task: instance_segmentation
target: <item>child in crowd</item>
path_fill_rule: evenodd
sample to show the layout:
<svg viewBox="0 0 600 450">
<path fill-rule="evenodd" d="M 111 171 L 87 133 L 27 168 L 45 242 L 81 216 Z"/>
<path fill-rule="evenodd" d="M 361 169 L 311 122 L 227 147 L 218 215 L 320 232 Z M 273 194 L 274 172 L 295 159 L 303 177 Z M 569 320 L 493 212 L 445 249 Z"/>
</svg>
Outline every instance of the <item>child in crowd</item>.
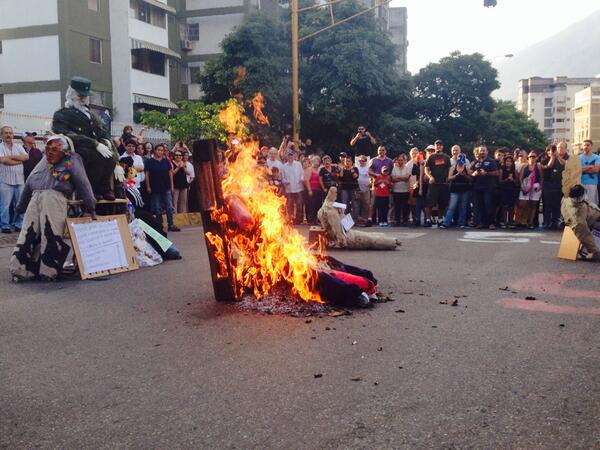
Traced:
<svg viewBox="0 0 600 450">
<path fill-rule="evenodd" d="M 388 218 L 389 203 L 391 180 L 388 167 L 384 165 L 381 169 L 381 174 L 375 177 L 374 181 L 375 191 L 375 205 L 377 216 L 377 220 L 380 227 L 388 227 L 387 216 Z"/>
<path fill-rule="evenodd" d="M 273 185 L 276 189 L 276 191 L 277 195 L 281 195 L 283 194 L 282 185 L 282 177 L 280 173 L 280 171 L 278 167 L 275 166 L 271 168 L 271 172 L 268 179 L 269 180 L 269 184 Z"/>
</svg>

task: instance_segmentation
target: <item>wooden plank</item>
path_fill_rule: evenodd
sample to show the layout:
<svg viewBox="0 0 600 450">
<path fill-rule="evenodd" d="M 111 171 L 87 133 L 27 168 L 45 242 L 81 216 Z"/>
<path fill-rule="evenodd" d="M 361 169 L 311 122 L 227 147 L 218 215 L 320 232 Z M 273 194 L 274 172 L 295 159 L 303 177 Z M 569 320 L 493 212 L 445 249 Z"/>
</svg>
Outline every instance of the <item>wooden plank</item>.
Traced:
<svg viewBox="0 0 600 450">
<path fill-rule="evenodd" d="M 107 221 L 116 220 L 119 229 L 119 233 L 123 244 L 127 262 L 127 266 L 113 269 L 90 273 L 85 273 L 79 245 L 76 235 L 73 229 L 73 224 L 88 223 L 92 222 L 91 217 L 71 218 L 67 218 L 67 226 L 77 260 L 81 278 L 82 280 L 94 278 L 135 270 L 139 268 L 137 261 L 133 244 L 129 231 L 127 219 L 125 215 L 113 215 L 109 216 L 98 216 L 97 221 Z"/>
</svg>

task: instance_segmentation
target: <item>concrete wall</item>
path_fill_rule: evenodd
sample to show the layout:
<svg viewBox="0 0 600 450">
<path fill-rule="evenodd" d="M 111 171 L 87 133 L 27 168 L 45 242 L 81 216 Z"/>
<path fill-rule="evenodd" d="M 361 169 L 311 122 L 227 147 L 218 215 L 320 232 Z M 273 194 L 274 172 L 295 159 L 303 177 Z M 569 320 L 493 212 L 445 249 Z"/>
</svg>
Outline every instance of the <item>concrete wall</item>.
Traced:
<svg viewBox="0 0 600 450">
<path fill-rule="evenodd" d="M 57 0 L 0 0 L 0 29 L 5 29 L 54 24 L 58 23 Z"/>
<path fill-rule="evenodd" d="M 168 30 L 165 28 L 158 27 L 133 18 L 129 18 L 129 34 L 131 38 L 145 41 L 165 47 L 169 46 L 168 37 Z"/>
<path fill-rule="evenodd" d="M 235 7 L 244 6 L 244 0 L 186 0 L 186 10 L 196 10 L 217 8 L 230 7 Z"/>
<path fill-rule="evenodd" d="M 219 15 L 203 17 L 191 17 L 187 19 L 188 24 L 195 23 L 199 24 L 199 41 L 192 41 L 192 49 L 187 55 L 200 55 L 221 53 L 220 43 L 226 35 L 232 32 L 235 26 L 240 25 L 244 18 L 244 14 L 229 14 L 225 15 Z"/>
<path fill-rule="evenodd" d="M 61 95 L 61 91 L 54 91 L 50 92 L 40 92 L 13 94 L 4 94 L 4 100 L 5 110 L 14 113 L 28 114 L 42 116 L 52 116 L 54 112 L 62 106 Z"/>
<path fill-rule="evenodd" d="M 129 1 L 123 1 L 117 2 L 112 0 L 110 7 L 111 47 L 112 73 L 113 99 L 113 120 L 130 124 L 133 120 L 133 113 L 131 93 L 131 79 L 130 75 L 131 67 L 131 46 L 129 36 Z"/>
<path fill-rule="evenodd" d="M 2 40 L 2 52 L 0 55 L 0 83 L 32 82 L 50 80 L 60 80 L 59 41 L 58 35 L 30 38 Z M 35 61 L 35 67 L 31 67 L 28 71 L 23 65 L 26 60 L 31 61 Z"/>
<path fill-rule="evenodd" d="M 132 93 L 147 95 L 166 99 L 170 99 L 170 85 L 168 76 L 162 76 L 144 72 L 139 70 L 131 69 L 131 85 Z M 130 95 L 129 102 L 133 101 Z"/>
</svg>

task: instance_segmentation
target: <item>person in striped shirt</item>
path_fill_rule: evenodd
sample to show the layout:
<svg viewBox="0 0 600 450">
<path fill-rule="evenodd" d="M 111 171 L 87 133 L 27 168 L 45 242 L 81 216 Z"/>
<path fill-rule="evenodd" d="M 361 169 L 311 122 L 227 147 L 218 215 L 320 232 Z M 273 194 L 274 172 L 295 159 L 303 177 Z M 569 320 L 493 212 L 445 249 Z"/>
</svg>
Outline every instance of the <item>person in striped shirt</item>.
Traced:
<svg viewBox="0 0 600 450">
<path fill-rule="evenodd" d="M 13 141 L 14 136 L 13 129 L 9 126 L 5 126 L 0 129 L 2 140 L 0 144 L 0 227 L 2 233 L 10 233 L 14 230 L 18 232 L 21 228 L 23 220 L 23 214 L 18 214 L 16 206 L 18 204 L 24 185 L 24 174 L 23 163 L 30 158 L 23 147 Z"/>
</svg>

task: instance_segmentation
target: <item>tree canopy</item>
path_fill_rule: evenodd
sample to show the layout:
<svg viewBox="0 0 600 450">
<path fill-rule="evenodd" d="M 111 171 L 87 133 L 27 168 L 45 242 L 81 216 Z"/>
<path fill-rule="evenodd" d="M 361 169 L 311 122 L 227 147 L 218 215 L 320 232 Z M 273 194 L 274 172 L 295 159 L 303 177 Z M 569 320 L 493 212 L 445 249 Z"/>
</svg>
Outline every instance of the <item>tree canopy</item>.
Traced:
<svg viewBox="0 0 600 450">
<path fill-rule="evenodd" d="M 300 105 L 302 138 L 312 138 L 316 146 L 329 153 L 347 149 L 358 124 L 364 124 L 377 139 L 394 153 L 416 146 L 422 148 L 440 137 L 448 147 L 456 143 L 468 149 L 481 142 L 501 146 L 542 146 L 546 141 L 534 123 L 508 103 L 494 101 L 490 94 L 499 87 L 496 70 L 478 53 L 466 55 L 455 52 L 435 63 L 430 64 L 413 76 L 400 74 L 395 66 L 396 48 L 373 14 L 365 14 L 301 42 L 300 49 Z M 170 119 L 145 116 L 147 125 L 150 120 L 166 123 L 174 136 L 216 133 L 215 124 L 209 121 L 197 129 L 190 122 L 211 107 L 207 104 L 223 102 L 232 97 L 243 98 L 248 105 L 257 92 L 261 92 L 266 100 L 264 113 L 270 118 L 271 128 L 256 124 L 252 132 L 275 146 L 283 134 L 291 133 L 291 55 L 289 14 L 277 21 L 259 12 L 251 15 L 222 41 L 223 53 L 207 62 L 199 78 L 205 97 L 202 106 L 194 107 L 186 103 L 178 114 L 184 117 Z M 331 21 L 328 8 L 320 8 L 300 14 L 301 37 L 328 25 Z M 333 9 L 337 20 L 353 15 L 365 7 L 355 1 L 336 3 Z M 304 0 L 300 6 L 314 4 L 314 0 Z"/>
</svg>

